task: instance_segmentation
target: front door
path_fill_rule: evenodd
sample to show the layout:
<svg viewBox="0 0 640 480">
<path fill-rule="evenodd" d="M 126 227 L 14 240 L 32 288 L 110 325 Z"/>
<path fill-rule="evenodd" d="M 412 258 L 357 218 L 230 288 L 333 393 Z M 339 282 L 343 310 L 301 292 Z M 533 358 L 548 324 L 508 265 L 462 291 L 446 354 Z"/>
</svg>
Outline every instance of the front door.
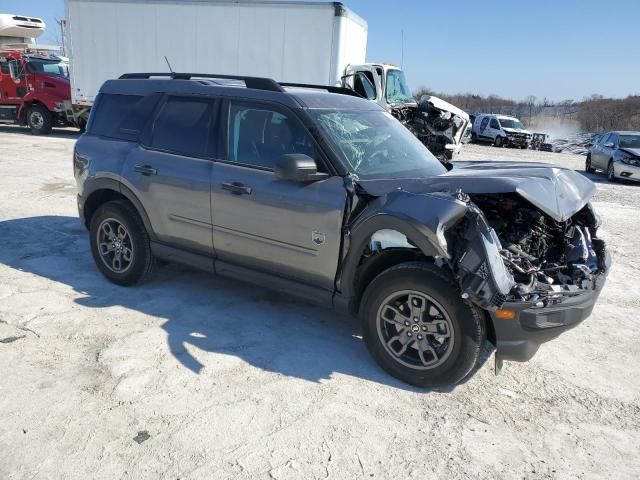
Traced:
<svg viewBox="0 0 640 480">
<path fill-rule="evenodd" d="M 274 174 L 275 163 L 280 156 L 290 153 L 305 154 L 317 160 L 319 170 L 323 171 L 325 165 L 311 136 L 293 112 L 273 105 L 256 102 L 232 101 L 224 107 L 228 114 L 228 137 L 224 160 L 215 162 L 212 172 L 212 197 L 213 233 L 217 265 L 222 262 L 277 275 L 329 290 L 333 290 L 340 250 L 341 232 L 346 196 L 342 177 L 333 176 L 321 181 L 305 184 L 277 179 Z"/>
<path fill-rule="evenodd" d="M 143 134 L 142 144 L 129 152 L 122 175 L 144 206 L 155 234 L 162 243 L 209 256 L 213 255 L 211 219 L 210 181 L 214 147 L 211 143 L 215 136 L 211 135 L 218 117 L 217 113 L 219 101 L 198 97 L 170 96 L 162 100 L 149 130 Z"/>
</svg>

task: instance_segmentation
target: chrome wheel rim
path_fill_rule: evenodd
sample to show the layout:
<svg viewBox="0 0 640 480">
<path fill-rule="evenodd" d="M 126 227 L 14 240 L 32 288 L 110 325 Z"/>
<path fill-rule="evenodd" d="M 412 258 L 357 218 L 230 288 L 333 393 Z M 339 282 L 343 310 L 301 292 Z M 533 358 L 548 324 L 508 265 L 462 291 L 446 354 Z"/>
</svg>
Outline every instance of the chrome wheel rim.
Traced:
<svg viewBox="0 0 640 480">
<path fill-rule="evenodd" d="M 98 228 L 96 236 L 98 253 L 103 264 L 111 271 L 115 273 L 124 273 L 130 269 L 133 263 L 134 257 L 134 252 L 133 245 L 130 234 L 125 226 L 117 220 L 112 218 L 109 218 L 102 221 Z"/>
<path fill-rule="evenodd" d="M 35 111 L 30 114 L 30 122 L 32 127 L 36 129 L 40 129 L 43 127 L 44 123 L 44 117 L 41 112 Z"/>
<path fill-rule="evenodd" d="M 423 293 L 413 290 L 402 290 L 389 295 L 382 303 L 377 313 L 377 333 L 386 351 L 398 362 L 407 367 L 418 370 L 428 370 L 438 367 L 448 359 L 453 349 L 455 338 L 453 325 L 446 310 L 433 298 Z"/>
</svg>

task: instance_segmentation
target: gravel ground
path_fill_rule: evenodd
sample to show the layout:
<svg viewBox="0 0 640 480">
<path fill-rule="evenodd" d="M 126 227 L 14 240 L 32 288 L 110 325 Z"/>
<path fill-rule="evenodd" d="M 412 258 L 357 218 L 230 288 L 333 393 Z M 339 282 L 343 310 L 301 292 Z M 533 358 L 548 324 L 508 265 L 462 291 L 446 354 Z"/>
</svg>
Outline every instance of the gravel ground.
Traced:
<svg viewBox="0 0 640 480">
<path fill-rule="evenodd" d="M 637 478 L 640 471 L 640 384 L 635 373 L 640 362 L 640 327 L 636 317 L 640 303 L 638 207 L 640 203 L 640 186 L 605 183 L 603 177 L 589 176 L 599 184 L 595 205 L 603 220 L 602 235 L 608 242 L 615 263 L 598 305 L 586 323 L 544 346 L 529 364 L 506 363 L 501 376 L 493 374 L 493 353 L 487 346 L 484 363 L 469 381 L 449 391 L 424 392 L 399 383 L 378 369 L 367 353 L 354 322 L 333 313 L 291 301 L 279 295 L 176 266 L 162 267 L 146 285 L 129 289 L 113 286 L 99 275 L 90 256 L 87 235 L 77 219 L 71 157 L 75 135 L 69 131 L 38 138 L 16 128 L 0 129 L 0 332 L 0 479 L 162 478 L 171 479 L 252 478 L 297 479 L 330 478 L 532 478 Z M 550 161 L 582 170 L 584 157 L 467 145 L 462 158 Z"/>
</svg>

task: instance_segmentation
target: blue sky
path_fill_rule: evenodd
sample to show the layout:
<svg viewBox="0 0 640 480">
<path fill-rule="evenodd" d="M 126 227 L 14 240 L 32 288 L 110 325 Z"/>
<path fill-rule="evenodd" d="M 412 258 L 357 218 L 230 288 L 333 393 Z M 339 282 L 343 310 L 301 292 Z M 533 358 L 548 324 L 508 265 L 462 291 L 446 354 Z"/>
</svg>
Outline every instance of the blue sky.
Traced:
<svg viewBox="0 0 640 480">
<path fill-rule="evenodd" d="M 367 20 L 369 27 L 368 60 L 400 64 L 402 57 L 402 31 L 404 31 L 404 65 L 408 80 L 414 90 L 423 85 L 444 93 L 472 92 L 521 99 L 529 95 L 557 100 L 570 98 L 576 100 L 594 93 L 617 97 L 640 93 L 640 0 L 610 0 L 606 2 L 590 0 L 534 0 L 530 2 L 494 0 L 438 0 L 342 0 L 345 5 Z M 58 34 L 54 18 L 64 18 L 64 0 L 0 0 L 0 11 L 44 17 L 49 29 L 40 43 L 52 43 Z"/>
</svg>

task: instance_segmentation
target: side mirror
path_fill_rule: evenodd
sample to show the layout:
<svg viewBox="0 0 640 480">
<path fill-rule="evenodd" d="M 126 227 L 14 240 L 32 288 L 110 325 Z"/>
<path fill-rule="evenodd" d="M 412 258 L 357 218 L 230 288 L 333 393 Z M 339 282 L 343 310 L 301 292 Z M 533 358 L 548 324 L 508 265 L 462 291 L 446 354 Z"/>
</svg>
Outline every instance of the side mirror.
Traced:
<svg viewBox="0 0 640 480">
<path fill-rule="evenodd" d="M 604 144 L 604 147 L 609 148 L 613 148 L 614 146 L 615 145 L 611 142 L 609 142 Z"/>
<path fill-rule="evenodd" d="M 304 183 L 314 182 L 328 178 L 328 174 L 318 172 L 315 160 L 308 156 L 303 154 L 285 154 L 278 159 L 275 166 L 275 175 L 278 180 L 287 180 Z"/>
</svg>

